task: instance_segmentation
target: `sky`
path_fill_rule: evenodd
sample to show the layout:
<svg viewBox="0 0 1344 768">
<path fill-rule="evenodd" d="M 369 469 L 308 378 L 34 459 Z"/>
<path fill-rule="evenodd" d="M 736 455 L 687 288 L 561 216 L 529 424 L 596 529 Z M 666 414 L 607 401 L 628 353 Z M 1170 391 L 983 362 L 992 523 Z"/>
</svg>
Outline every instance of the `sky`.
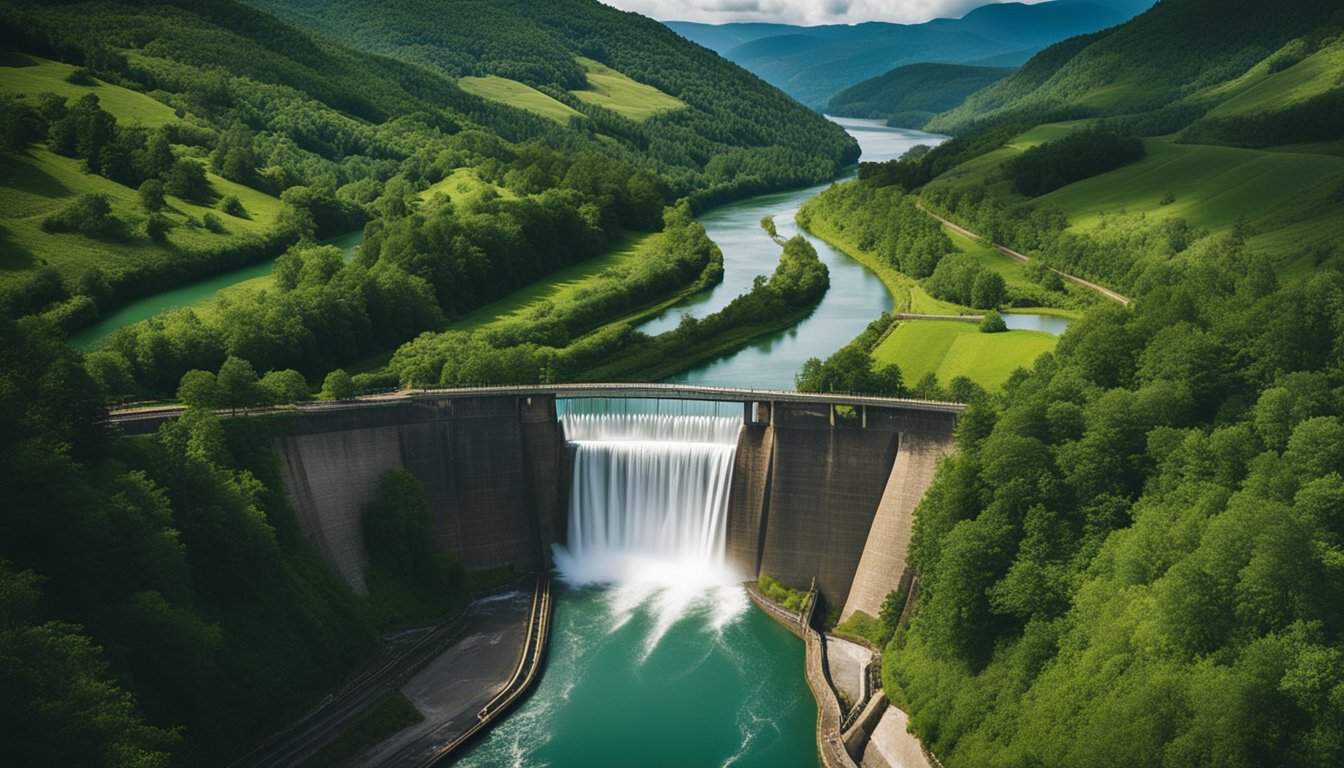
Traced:
<svg viewBox="0 0 1344 768">
<path fill-rule="evenodd" d="M 940 17 L 957 18 L 976 7 L 1005 0 L 601 0 L 607 4 L 624 10 L 633 11 L 661 20 L 675 20 L 714 23 L 761 21 L 804 25 L 857 23 L 867 21 L 884 21 L 906 23 L 917 23 Z M 1030 4 L 1043 0 L 1016 0 Z"/>
</svg>

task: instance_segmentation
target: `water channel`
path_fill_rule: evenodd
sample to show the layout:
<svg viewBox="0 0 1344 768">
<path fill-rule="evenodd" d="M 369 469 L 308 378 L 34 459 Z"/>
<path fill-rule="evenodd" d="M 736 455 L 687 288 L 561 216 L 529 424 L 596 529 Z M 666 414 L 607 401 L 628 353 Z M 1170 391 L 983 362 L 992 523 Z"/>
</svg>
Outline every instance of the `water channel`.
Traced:
<svg viewBox="0 0 1344 768">
<path fill-rule="evenodd" d="M 258 263 L 232 270 L 174 289 L 154 294 L 128 304 L 110 313 L 92 325 L 71 336 L 70 343 L 81 350 L 90 351 L 103 339 L 123 327 L 131 325 L 172 309 L 192 305 L 208 299 L 225 289 L 244 282 L 271 274 L 274 259 L 268 259 Z M 335 246 L 341 249 L 343 257 L 348 260 L 354 256 L 363 238 L 362 229 L 323 241 L 323 244 Z"/>
</svg>

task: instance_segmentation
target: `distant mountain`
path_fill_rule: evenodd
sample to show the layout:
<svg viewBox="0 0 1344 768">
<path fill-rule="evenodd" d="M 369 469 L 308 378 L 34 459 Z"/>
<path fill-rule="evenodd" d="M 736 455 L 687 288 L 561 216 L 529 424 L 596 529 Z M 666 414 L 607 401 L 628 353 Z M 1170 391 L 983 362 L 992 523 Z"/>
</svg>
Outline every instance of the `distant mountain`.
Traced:
<svg viewBox="0 0 1344 768">
<path fill-rule="evenodd" d="M 680 35 L 711 49 L 762 77 L 813 109 L 823 109 L 831 97 L 843 89 L 903 65 L 928 62 L 965 64 L 993 58 L 996 66 L 1018 65 L 1046 46 L 1066 38 L 1118 25 L 1152 4 L 1152 0 L 1057 0 L 1041 4 L 999 3 L 979 7 L 959 19 L 939 19 L 911 25 L 874 22 L 852 25 L 797 26 L 753 23 L 714 25 L 673 21 L 666 24 Z"/>
<path fill-rule="evenodd" d="M 922 63 L 904 66 L 846 89 L 833 97 L 826 108 L 827 113 L 840 116 L 883 119 L 895 127 L 921 129 L 937 114 L 956 107 L 971 94 L 1012 74 L 1014 69 L 1010 67 L 982 67 L 954 64 Z"/>
<path fill-rule="evenodd" d="M 969 97 L 963 104 L 928 123 L 929 131 L 964 133 L 984 124 L 1009 120 L 1039 122 L 1100 116 L 1121 117 L 1132 130 L 1152 136 L 1186 130 L 1189 138 L 1231 144 L 1260 145 L 1324 139 L 1344 131 L 1344 85 L 1338 74 L 1344 70 L 1344 9 L 1338 0 L 1298 0 L 1269 7 L 1261 0 L 1166 0 L 1114 30 L 1071 39 L 1046 49 L 1011 76 Z"/>
</svg>

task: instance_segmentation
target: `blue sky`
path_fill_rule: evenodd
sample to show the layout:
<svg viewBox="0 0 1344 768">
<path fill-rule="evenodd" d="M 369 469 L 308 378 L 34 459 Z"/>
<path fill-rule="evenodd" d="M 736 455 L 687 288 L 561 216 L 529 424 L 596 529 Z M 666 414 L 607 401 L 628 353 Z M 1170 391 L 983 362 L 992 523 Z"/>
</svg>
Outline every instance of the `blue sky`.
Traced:
<svg viewBox="0 0 1344 768">
<path fill-rule="evenodd" d="M 715 23 L 750 21 L 764 21 L 805 25 L 881 21 L 916 23 L 939 17 L 958 18 L 973 8 L 991 3 L 996 0 L 601 0 L 609 5 L 650 16 L 662 20 L 679 20 Z M 1043 0 L 1017 0 L 1026 3 L 1035 3 Z"/>
</svg>

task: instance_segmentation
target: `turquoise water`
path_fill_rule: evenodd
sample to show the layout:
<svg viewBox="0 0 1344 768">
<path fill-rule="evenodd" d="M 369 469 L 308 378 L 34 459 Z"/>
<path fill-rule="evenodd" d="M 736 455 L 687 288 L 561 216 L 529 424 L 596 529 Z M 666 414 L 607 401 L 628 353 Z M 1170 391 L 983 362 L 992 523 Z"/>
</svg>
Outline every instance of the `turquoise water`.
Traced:
<svg viewBox="0 0 1344 768">
<path fill-rule="evenodd" d="M 531 697 L 477 744 L 458 764 L 478 768 L 507 766 L 604 767 L 768 766 L 816 768 L 815 730 L 816 706 L 803 677 L 803 643 L 752 606 L 740 587 L 687 591 L 635 587 L 560 589 L 556 603 L 549 654 L 543 677 Z"/>
</svg>

